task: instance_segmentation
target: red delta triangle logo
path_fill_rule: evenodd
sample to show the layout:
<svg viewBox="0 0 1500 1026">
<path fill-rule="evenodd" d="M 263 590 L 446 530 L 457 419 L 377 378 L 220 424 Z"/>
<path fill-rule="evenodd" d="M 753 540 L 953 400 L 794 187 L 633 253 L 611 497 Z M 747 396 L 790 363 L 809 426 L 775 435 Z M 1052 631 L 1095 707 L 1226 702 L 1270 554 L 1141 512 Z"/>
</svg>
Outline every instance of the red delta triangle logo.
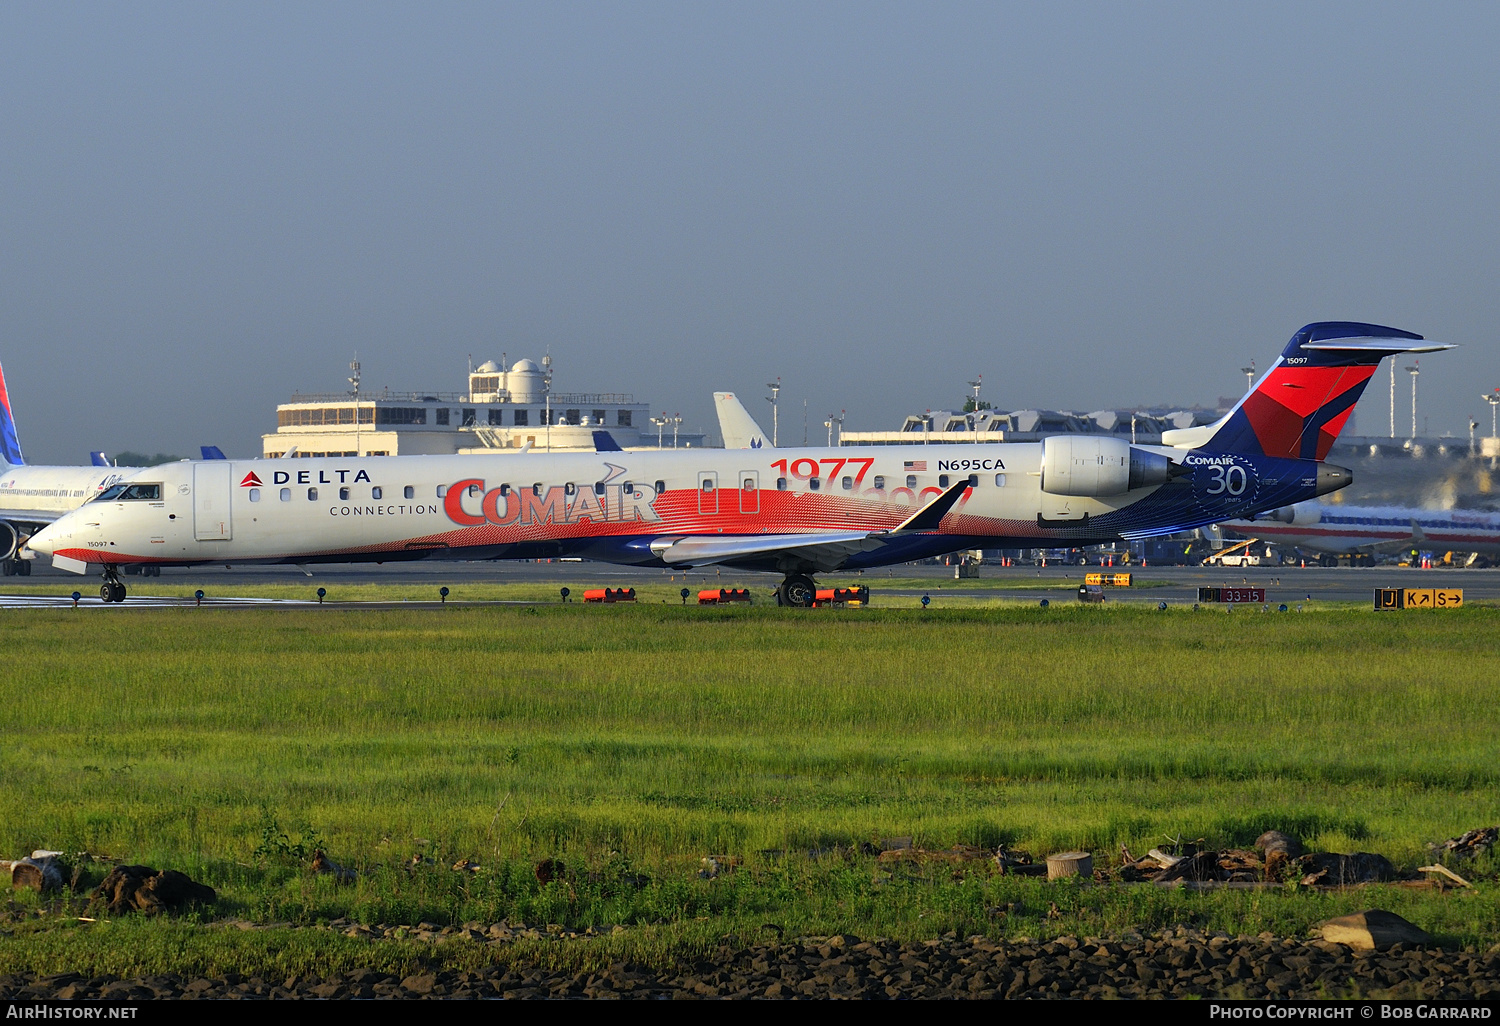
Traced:
<svg viewBox="0 0 1500 1026">
<path fill-rule="evenodd" d="M 240 483 L 240 487 L 258 487 L 262 486 L 262 482 L 255 473 L 252 471 L 247 473 Z"/>
</svg>

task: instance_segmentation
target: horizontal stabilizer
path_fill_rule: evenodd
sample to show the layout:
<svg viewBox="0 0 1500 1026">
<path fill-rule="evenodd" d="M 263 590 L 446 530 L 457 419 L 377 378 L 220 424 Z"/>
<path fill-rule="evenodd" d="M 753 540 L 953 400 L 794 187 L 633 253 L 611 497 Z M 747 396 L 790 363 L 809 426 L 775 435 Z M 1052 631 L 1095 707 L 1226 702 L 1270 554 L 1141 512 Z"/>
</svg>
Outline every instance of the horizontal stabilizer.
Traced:
<svg viewBox="0 0 1500 1026">
<path fill-rule="evenodd" d="M 1377 352 L 1387 354 L 1400 352 L 1421 353 L 1442 351 L 1457 348 L 1457 344 L 1443 344 L 1422 340 L 1420 344 L 1411 344 L 1411 340 L 1400 338 L 1374 337 L 1367 336 L 1304 342 L 1300 348 L 1324 351 Z"/>
<path fill-rule="evenodd" d="M 597 452 L 620 452 L 624 451 L 607 430 L 595 430 L 592 434 Z"/>
</svg>

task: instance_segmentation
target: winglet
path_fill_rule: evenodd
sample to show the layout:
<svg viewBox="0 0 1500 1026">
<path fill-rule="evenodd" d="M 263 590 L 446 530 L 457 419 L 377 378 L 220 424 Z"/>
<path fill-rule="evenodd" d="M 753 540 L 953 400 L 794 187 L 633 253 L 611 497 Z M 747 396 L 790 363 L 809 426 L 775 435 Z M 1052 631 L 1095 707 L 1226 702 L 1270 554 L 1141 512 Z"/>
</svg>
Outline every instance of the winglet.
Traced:
<svg viewBox="0 0 1500 1026">
<path fill-rule="evenodd" d="M 964 477 L 935 498 L 890 532 L 923 531 L 937 530 L 942 520 L 970 486 L 968 479 Z"/>
<path fill-rule="evenodd" d="M 607 430 L 594 430 L 592 433 L 595 446 L 597 452 L 620 452 L 624 451 Z"/>
<path fill-rule="evenodd" d="M 223 460 L 228 459 L 218 446 L 210 445 L 200 446 L 201 456 L 202 460 Z"/>
</svg>

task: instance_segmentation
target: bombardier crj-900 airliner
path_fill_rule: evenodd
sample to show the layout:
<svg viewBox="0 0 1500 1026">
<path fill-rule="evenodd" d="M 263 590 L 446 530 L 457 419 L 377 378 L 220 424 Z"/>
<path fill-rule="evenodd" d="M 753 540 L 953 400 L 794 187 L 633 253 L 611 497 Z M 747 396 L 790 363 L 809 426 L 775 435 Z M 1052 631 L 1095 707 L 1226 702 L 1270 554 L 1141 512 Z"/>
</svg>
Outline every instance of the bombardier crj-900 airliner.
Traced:
<svg viewBox="0 0 1500 1026">
<path fill-rule="evenodd" d="M 593 453 L 334 458 L 247 462 L 185 462 L 142 472 L 32 537 L 31 547 L 78 574 L 102 567 L 106 600 L 124 598 L 118 570 L 129 563 L 168 565 L 377 561 L 431 558 L 468 560 L 576 556 L 619 564 L 658 567 L 729 566 L 783 574 L 777 597 L 786 605 L 811 605 L 816 591 L 810 574 L 877 567 L 974 547 L 1050 547 L 1161 535 L 1288 506 L 1346 486 L 1352 475 L 1322 461 L 1380 360 L 1393 354 L 1444 349 L 1419 335 L 1369 324 L 1327 321 L 1302 328 L 1256 387 L 1192 449 L 1140 446 L 1112 437 L 1062 434 L 1033 444 L 888 446 L 879 448 L 605 451 Z"/>
</svg>

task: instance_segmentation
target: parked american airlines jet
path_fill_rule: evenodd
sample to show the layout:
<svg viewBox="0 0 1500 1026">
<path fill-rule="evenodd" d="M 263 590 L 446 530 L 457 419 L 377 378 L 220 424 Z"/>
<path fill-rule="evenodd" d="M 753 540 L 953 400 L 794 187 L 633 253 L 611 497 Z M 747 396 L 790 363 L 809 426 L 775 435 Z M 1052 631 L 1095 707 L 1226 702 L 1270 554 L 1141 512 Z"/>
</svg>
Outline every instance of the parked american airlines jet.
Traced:
<svg viewBox="0 0 1500 1026">
<path fill-rule="evenodd" d="M 1500 514 L 1470 510 L 1431 510 L 1389 507 L 1361 507 L 1305 502 L 1266 513 L 1252 521 L 1238 520 L 1223 523 L 1222 528 L 1307 552 L 1342 555 L 1407 553 L 1413 551 L 1450 552 L 1471 552 L 1490 557 L 1500 556 Z"/>
<path fill-rule="evenodd" d="M 109 486 L 138 469 L 103 466 L 26 466 L 20 445 L 2 368 L 0 368 L 0 573 L 26 575 L 30 574 L 30 560 L 21 558 L 26 538 L 65 513 L 76 508 Z"/>
<path fill-rule="evenodd" d="M 1109 436 L 1053 436 L 1035 444 L 887 446 L 856 456 L 848 449 L 688 450 L 179 463 L 144 471 L 37 534 L 29 546 L 78 574 L 102 567 L 104 600 L 124 598 L 118 573 L 127 564 L 167 565 L 530 558 L 566 555 L 650 567 L 732 566 L 783 574 L 777 597 L 787 605 L 810 605 L 816 592 L 809 574 L 881 566 L 973 547 L 1050 547 L 1165 534 L 1287 506 L 1346 486 L 1350 472 L 1322 461 L 1382 357 L 1447 348 L 1410 333 L 1369 324 L 1329 322 L 1307 325 L 1294 336 L 1272 368 L 1205 440 L 1190 449 L 1140 446 Z"/>
</svg>

